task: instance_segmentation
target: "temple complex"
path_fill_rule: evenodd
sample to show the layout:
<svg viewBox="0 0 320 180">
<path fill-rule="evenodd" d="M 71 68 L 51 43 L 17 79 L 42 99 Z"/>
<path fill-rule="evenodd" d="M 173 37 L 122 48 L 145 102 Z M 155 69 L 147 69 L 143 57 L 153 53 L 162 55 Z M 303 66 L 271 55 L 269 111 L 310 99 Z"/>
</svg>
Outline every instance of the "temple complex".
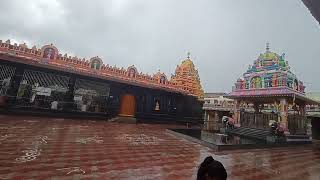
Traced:
<svg viewBox="0 0 320 180">
<path fill-rule="evenodd" d="M 195 67 L 189 56 L 177 68 L 174 76 L 170 79 L 163 73 L 159 72 L 153 75 L 149 75 L 138 71 L 137 67 L 133 65 L 126 68 L 121 68 L 104 64 L 101 58 L 97 56 L 89 59 L 84 58 L 80 58 L 76 56 L 72 57 L 67 54 L 62 55 L 56 47 L 52 44 L 46 45 L 40 48 L 34 46 L 30 48 L 25 44 L 12 44 L 8 40 L 0 43 L 1 99 L 2 106 L 13 108 L 26 109 L 33 111 L 37 109 L 44 109 L 52 111 L 67 112 L 76 112 L 81 113 L 85 112 L 117 115 L 135 117 L 147 118 L 178 119 L 182 119 L 186 117 L 190 119 L 198 119 L 201 115 L 201 109 L 203 98 L 203 93 L 198 72 Z"/>
<path fill-rule="evenodd" d="M 247 71 L 243 74 L 243 78 L 239 78 L 228 97 L 235 100 L 234 111 L 234 117 L 241 126 L 247 126 L 255 128 L 269 129 L 269 120 L 281 122 L 285 128 L 286 126 L 287 133 L 296 134 L 306 134 L 306 120 L 305 111 L 306 105 L 317 104 L 319 102 L 308 98 L 305 94 L 305 87 L 303 83 L 291 70 L 288 62 L 285 58 L 285 54 L 279 55 L 271 51 L 270 50 L 269 44 L 267 44 L 265 52 L 259 55 L 252 65 L 249 65 Z M 254 113 L 245 112 L 246 107 L 253 107 Z M 268 106 L 272 108 L 270 113 L 263 110 Z"/>
</svg>

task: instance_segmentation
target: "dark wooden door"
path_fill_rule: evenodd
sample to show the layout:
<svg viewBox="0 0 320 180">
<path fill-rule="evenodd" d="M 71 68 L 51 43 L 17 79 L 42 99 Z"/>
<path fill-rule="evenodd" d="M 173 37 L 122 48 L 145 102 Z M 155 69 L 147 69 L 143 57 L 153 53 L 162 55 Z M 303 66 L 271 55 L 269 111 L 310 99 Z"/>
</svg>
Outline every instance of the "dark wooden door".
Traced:
<svg viewBox="0 0 320 180">
<path fill-rule="evenodd" d="M 119 116 L 123 116 L 132 117 L 135 115 L 136 103 L 135 98 L 134 96 L 129 94 L 126 94 L 122 96 L 120 102 L 120 107 Z"/>
</svg>

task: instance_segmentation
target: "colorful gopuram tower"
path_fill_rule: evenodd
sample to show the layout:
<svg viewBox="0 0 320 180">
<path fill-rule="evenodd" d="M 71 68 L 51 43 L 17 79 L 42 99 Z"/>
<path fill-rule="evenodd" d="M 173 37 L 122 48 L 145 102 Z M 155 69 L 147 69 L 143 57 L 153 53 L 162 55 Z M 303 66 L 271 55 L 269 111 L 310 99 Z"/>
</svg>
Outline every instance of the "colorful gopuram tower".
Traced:
<svg viewBox="0 0 320 180">
<path fill-rule="evenodd" d="M 261 113 L 263 109 L 264 105 L 270 105 L 275 108 L 274 111 L 278 115 L 278 119 L 283 123 L 286 128 L 294 127 L 296 128 L 290 133 L 295 133 L 296 129 L 303 129 L 303 126 L 295 127 L 297 123 L 298 121 L 305 122 L 305 107 L 309 104 L 317 104 L 319 103 L 306 97 L 305 92 L 305 86 L 290 69 L 289 62 L 285 60 L 285 56 L 284 52 L 281 56 L 276 53 L 270 51 L 269 45 L 267 42 L 266 51 L 259 55 L 252 65 L 250 65 L 246 72 L 243 74 L 243 78 L 239 78 L 235 84 L 232 91 L 229 95 L 229 98 L 235 99 L 234 115 L 238 122 L 243 120 L 242 125 L 245 124 L 245 118 L 240 118 L 240 107 L 244 104 L 252 104 L 255 111 L 255 113 Z M 261 128 L 267 128 L 267 124 L 266 120 L 271 120 L 267 118 L 268 119 L 261 119 L 262 124 L 255 126 Z M 290 109 L 300 115 L 300 120 L 295 120 L 298 118 L 294 114 L 290 114 Z M 252 124 L 258 122 L 257 120 L 251 123 Z"/>
<path fill-rule="evenodd" d="M 199 100 L 203 100 L 204 96 L 204 92 L 202 88 L 199 75 L 197 70 L 196 69 L 194 64 L 190 58 L 190 53 L 188 53 L 188 55 L 186 59 L 182 61 L 181 66 L 177 65 L 175 72 L 175 74 L 171 77 L 171 81 L 177 84 L 178 87 L 187 91 L 191 94 L 198 97 Z"/>
<path fill-rule="evenodd" d="M 243 79 L 239 79 L 235 85 L 236 90 L 247 89 L 262 89 L 267 88 L 271 89 L 277 87 L 287 87 L 292 90 L 296 91 L 298 93 L 304 94 L 305 88 L 302 81 L 299 81 L 295 74 L 290 71 L 290 67 L 287 60 L 286 62 L 284 52 L 281 56 L 275 53 L 270 51 L 269 45 L 267 42 L 266 52 L 259 55 L 258 59 L 254 61 L 253 65 L 249 65 L 248 70 L 243 74 Z"/>
</svg>

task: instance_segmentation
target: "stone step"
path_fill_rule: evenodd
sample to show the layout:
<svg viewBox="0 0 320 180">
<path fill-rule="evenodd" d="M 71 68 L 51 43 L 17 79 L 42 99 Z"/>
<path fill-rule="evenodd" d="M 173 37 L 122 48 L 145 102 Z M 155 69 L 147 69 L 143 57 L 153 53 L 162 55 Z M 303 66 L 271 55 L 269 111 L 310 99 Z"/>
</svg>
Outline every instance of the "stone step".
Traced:
<svg viewBox="0 0 320 180">
<path fill-rule="evenodd" d="M 268 138 L 266 137 L 272 134 L 267 130 L 261 129 L 250 128 L 244 127 L 239 127 L 241 128 L 236 128 L 228 131 L 229 133 L 238 135 L 252 138 L 265 140 Z"/>
<path fill-rule="evenodd" d="M 289 142 L 312 142 L 312 138 L 311 140 L 310 136 L 306 135 L 286 135 L 286 141 Z"/>
<path fill-rule="evenodd" d="M 129 117 L 117 116 L 117 117 L 110 119 L 109 122 L 123 123 L 130 124 L 136 124 L 136 122 L 137 122 L 135 117 Z"/>
</svg>

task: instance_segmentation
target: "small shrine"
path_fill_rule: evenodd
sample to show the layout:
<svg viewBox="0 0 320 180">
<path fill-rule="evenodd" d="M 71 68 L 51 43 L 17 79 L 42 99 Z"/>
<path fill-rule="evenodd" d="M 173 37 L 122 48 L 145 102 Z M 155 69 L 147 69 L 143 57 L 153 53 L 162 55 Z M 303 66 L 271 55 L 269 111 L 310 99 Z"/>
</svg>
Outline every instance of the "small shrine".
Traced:
<svg viewBox="0 0 320 180">
<path fill-rule="evenodd" d="M 306 97 L 305 92 L 305 87 L 302 81 L 292 72 L 284 53 L 280 55 L 271 51 L 268 42 L 264 53 L 260 54 L 253 64 L 248 67 L 247 71 L 243 74 L 243 78 L 239 78 L 228 97 L 234 99 L 234 117 L 241 126 L 246 126 L 256 128 L 268 129 L 270 120 L 276 121 L 282 124 L 286 129 L 287 133 L 294 134 L 306 134 L 306 120 L 305 111 L 306 105 L 314 104 L 318 104 L 318 102 Z M 250 106 L 254 113 L 247 111 Z"/>
</svg>

